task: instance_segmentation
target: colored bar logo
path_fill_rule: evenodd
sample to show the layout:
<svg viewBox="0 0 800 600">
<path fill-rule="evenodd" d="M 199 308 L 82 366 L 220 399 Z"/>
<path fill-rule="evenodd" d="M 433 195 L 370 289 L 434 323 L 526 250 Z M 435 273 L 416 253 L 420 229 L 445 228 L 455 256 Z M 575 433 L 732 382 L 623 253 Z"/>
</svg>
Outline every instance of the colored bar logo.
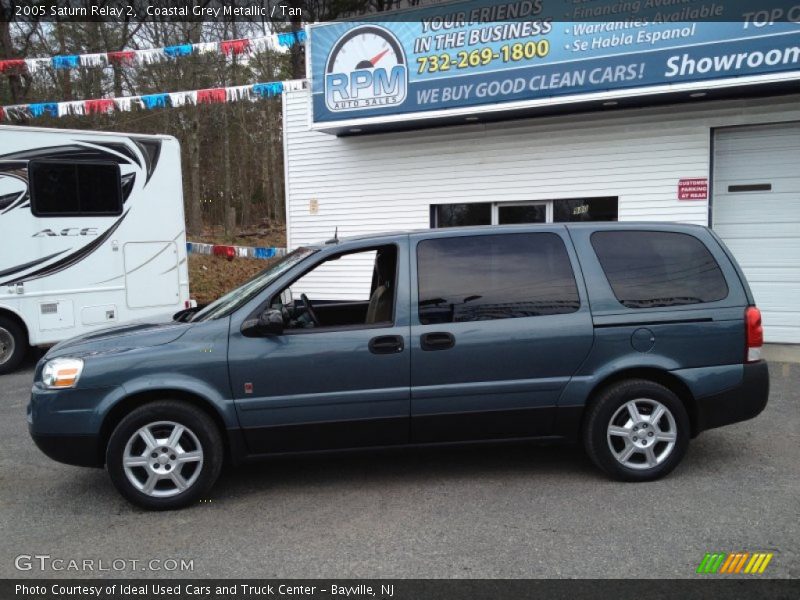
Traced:
<svg viewBox="0 0 800 600">
<path fill-rule="evenodd" d="M 696 573 L 701 574 L 763 574 L 769 563 L 773 557 L 773 553 L 749 553 L 745 552 L 729 553 L 715 552 L 717 553 L 706 553 L 700 564 L 697 568 Z"/>
</svg>

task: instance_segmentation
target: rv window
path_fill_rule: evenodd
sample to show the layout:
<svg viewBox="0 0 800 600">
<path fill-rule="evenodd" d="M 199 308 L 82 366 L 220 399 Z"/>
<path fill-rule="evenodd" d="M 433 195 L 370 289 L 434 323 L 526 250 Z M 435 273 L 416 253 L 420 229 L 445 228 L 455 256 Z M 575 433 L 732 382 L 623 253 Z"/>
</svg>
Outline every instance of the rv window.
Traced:
<svg viewBox="0 0 800 600">
<path fill-rule="evenodd" d="M 28 164 L 31 201 L 31 210 L 35 216 L 112 216 L 122 214 L 121 178 L 118 165 L 108 162 L 73 162 L 42 160 L 33 160 Z"/>
</svg>

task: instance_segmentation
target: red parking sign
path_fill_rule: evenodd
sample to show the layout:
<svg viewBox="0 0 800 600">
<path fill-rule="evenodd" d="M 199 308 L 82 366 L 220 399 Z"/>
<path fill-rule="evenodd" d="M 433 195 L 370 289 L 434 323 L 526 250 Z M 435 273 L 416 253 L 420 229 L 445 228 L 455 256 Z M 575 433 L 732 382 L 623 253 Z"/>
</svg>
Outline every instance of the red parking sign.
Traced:
<svg viewBox="0 0 800 600">
<path fill-rule="evenodd" d="M 678 200 L 708 200 L 708 178 L 685 178 L 678 181 Z"/>
</svg>

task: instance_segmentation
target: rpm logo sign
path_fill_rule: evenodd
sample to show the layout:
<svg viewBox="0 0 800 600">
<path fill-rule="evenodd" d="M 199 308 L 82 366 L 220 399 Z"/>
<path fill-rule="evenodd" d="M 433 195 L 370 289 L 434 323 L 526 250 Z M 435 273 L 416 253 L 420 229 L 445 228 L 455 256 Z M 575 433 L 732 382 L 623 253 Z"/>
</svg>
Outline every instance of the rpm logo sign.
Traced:
<svg viewBox="0 0 800 600">
<path fill-rule="evenodd" d="M 376 108 L 401 104 L 407 98 L 408 82 L 408 72 L 406 58 L 402 48 L 396 37 L 386 29 L 373 25 L 363 25 L 350 30 L 340 38 L 333 48 L 327 60 L 324 83 L 325 103 L 330 111 L 337 112 Z"/>
</svg>

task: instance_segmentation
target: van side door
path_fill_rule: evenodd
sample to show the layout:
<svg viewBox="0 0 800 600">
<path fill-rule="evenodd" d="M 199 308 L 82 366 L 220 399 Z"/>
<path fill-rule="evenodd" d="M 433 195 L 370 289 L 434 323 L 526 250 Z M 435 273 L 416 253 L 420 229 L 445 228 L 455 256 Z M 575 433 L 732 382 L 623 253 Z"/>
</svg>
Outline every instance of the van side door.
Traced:
<svg viewBox="0 0 800 600">
<path fill-rule="evenodd" d="M 311 264 L 308 270 L 282 290 L 274 290 L 266 305 L 274 307 L 280 301 L 281 310 L 291 314 L 291 324 L 280 334 L 251 337 L 242 334 L 240 317 L 232 320 L 229 348 L 229 371 L 234 400 L 249 452 L 258 454 L 406 444 L 409 436 L 410 388 L 408 237 L 404 237 L 349 248 L 347 255 L 328 255 Z M 351 269 L 345 268 L 345 262 L 361 254 L 374 256 L 374 277 L 370 286 L 369 274 L 373 272 L 373 262 L 367 264 L 365 302 L 354 302 L 345 291 L 356 283 Z"/>
<path fill-rule="evenodd" d="M 496 230 L 451 233 L 441 230 L 412 235 L 411 378 L 411 441 L 428 442 L 540 436 L 552 434 L 559 395 L 592 347 L 593 330 L 586 292 L 575 252 L 564 226 L 554 226 L 500 233 Z"/>
</svg>

